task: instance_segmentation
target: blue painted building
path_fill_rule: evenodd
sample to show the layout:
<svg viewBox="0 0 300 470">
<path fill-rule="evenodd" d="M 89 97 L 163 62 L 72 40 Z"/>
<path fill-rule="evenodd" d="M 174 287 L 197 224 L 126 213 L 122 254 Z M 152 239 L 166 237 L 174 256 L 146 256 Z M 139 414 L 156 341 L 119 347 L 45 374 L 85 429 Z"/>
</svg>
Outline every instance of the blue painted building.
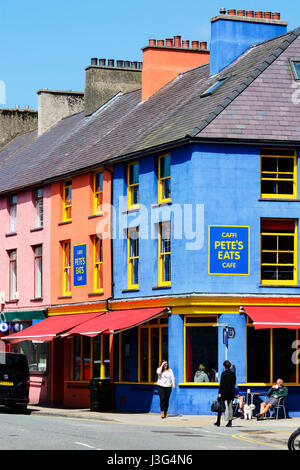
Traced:
<svg viewBox="0 0 300 470">
<path fill-rule="evenodd" d="M 172 96 L 188 104 L 170 117 L 170 134 L 181 121 L 195 127 L 182 142 L 172 140 L 161 149 L 153 145 L 114 161 L 113 198 L 115 228 L 113 244 L 113 271 L 115 308 L 168 307 L 170 312 L 153 321 L 115 336 L 115 388 L 117 409 L 159 412 L 159 398 L 156 391 L 156 369 L 163 358 L 167 357 L 176 377 L 176 387 L 171 396 L 170 413 L 203 414 L 210 412 L 210 404 L 217 396 L 219 379 L 225 357 L 235 364 L 238 387 L 243 391 L 249 389 L 264 393 L 280 376 L 289 388 L 288 409 L 291 416 L 300 414 L 297 402 L 299 397 L 298 332 L 300 321 L 298 231 L 299 209 L 299 174 L 297 170 L 299 147 L 293 106 L 286 104 L 295 80 L 292 67 L 300 47 L 297 30 L 286 34 L 286 22 L 242 18 L 226 15 L 212 20 L 212 42 L 210 74 L 203 76 L 205 66 L 184 73 L 161 91 L 161 101 Z M 200 363 L 206 367 L 208 382 L 196 383 L 194 377 Z M 189 117 L 197 105 L 203 112 L 198 122 Z M 234 328 L 234 337 L 224 341 L 224 327 Z M 222 40 L 236 43 L 236 48 L 225 47 Z M 269 307 L 273 307 L 271 321 L 266 313 Z M 161 133 L 166 132 L 163 128 L 157 135 L 158 143 Z"/>
</svg>

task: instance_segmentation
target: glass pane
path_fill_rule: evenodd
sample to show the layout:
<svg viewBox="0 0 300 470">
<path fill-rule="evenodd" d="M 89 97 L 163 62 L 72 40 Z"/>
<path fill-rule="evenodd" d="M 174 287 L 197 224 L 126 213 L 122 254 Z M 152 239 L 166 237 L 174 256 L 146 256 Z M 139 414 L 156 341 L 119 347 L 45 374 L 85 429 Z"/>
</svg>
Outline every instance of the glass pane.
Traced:
<svg viewBox="0 0 300 470">
<path fill-rule="evenodd" d="M 148 363 L 149 359 L 148 350 L 148 340 L 149 342 L 148 333 L 148 329 L 146 328 L 141 328 L 140 331 L 140 377 L 141 381 L 148 381 Z"/>
<path fill-rule="evenodd" d="M 300 77 L 300 62 L 298 62 L 294 61 L 293 63 L 295 68 L 296 73 L 298 80 Z"/>
<path fill-rule="evenodd" d="M 293 188 L 294 188 L 292 180 L 291 182 L 287 181 L 282 181 L 277 183 L 278 190 L 277 191 L 278 194 L 286 194 L 290 195 L 293 194 Z"/>
<path fill-rule="evenodd" d="M 296 331 L 288 329 L 273 329 L 273 383 L 280 377 L 285 382 L 296 383 L 296 364 L 293 364 L 292 359 L 293 347 L 293 343 L 296 339 Z"/>
<path fill-rule="evenodd" d="M 170 176 L 170 155 L 168 155 L 166 156 L 161 158 L 160 161 L 160 177 L 163 178 Z"/>
<path fill-rule="evenodd" d="M 44 372 L 42 371 L 46 371 L 47 367 L 47 343 L 38 343 L 38 370 Z"/>
<path fill-rule="evenodd" d="M 277 170 L 277 159 L 275 158 L 266 158 L 262 157 L 261 162 L 262 171 L 268 171 L 268 172 L 272 171 L 276 172 Z"/>
<path fill-rule="evenodd" d="M 129 381 L 131 380 L 130 373 L 130 359 L 131 339 L 131 335 L 130 331 L 128 331 L 122 333 L 122 348 L 121 352 L 122 358 L 122 366 L 121 379 L 124 381 Z"/>
<path fill-rule="evenodd" d="M 165 180 L 163 180 L 163 199 L 169 199 L 171 196 L 171 179 L 169 178 Z"/>
<path fill-rule="evenodd" d="M 295 251 L 294 250 L 294 237 L 292 236 L 279 236 L 278 239 L 278 244 L 279 250 Z"/>
<path fill-rule="evenodd" d="M 29 341 L 28 348 L 28 360 L 29 370 L 32 371 L 37 371 L 37 343 L 33 343 L 32 341 Z"/>
<path fill-rule="evenodd" d="M 93 338 L 93 378 L 96 379 L 100 379 L 101 353 L 101 344 L 100 342 L 101 338 L 99 335 Z"/>
<path fill-rule="evenodd" d="M 81 362 L 81 339 L 79 336 L 75 336 L 73 339 L 73 376 L 74 380 L 80 380 Z"/>
<path fill-rule="evenodd" d="M 278 171 L 281 172 L 288 172 L 293 173 L 294 169 L 294 159 L 288 158 L 279 158 L 278 161 Z"/>
<path fill-rule="evenodd" d="M 267 252 L 263 252 L 262 255 L 262 263 L 266 263 L 275 264 L 277 263 L 277 252 L 273 252 L 271 253 Z"/>
<path fill-rule="evenodd" d="M 91 347 L 91 339 L 88 337 L 83 337 L 83 380 L 90 380 L 90 365 Z"/>
<path fill-rule="evenodd" d="M 133 186 L 132 191 L 132 204 L 135 205 L 139 203 L 139 186 Z"/>
<path fill-rule="evenodd" d="M 264 194 L 277 194 L 277 188 L 276 183 L 275 183 L 272 181 L 262 181 L 261 184 L 261 193 Z"/>
<path fill-rule="evenodd" d="M 96 180 L 95 183 L 96 184 L 95 191 L 98 192 L 102 191 L 103 189 L 103 174 L 102 172 L 97 174 L 95 180 Z"/>
<path fill-rule="evenodd" d="M 12 205 L 11 207 L 10 205 L 10 231 L 12 232 L 16 232 L 17 226 L 16 228 L 17 212 L 17 207 L 16 205 Z"/>
<path fill-rule="evenodd" d="M 200 381 L 204 381 L 204 377 L 208 381 L 216 381 L 217 377 L 218 351 L 218 329 L 213 327 L 195 327 L 186 327 L 186 382 Z M 196 373 L 203 365 L 203 374 Z"/>
<path fill-rule="evenodd" d="M 267 235 L 263 235 L 261 240 L 262 250 L 277 250 L 277 236 Z"/>
<path fill-rule="evenodd" d="M 261 330 L 256 330 L 252 327 L 247 327 L 247 382 L 260 383 L 270 382 L 270 330 L 265 329 Z M 256 359 L 259 358 L 259 361 Z"/>
<path fill-rule="evenodd" d="M 159 329 L 157 328 L 151 328 L 151 381 L 156 381 L 157 379 L 157 375 L 156 371 L 160 364 L 159 363 Z"/>
<path fill-rule="evenodd" d="M 291 280 L 291 282 L 294 278 L 294 272 L 293 267 L 283 267 L 279 266 L 278 269 L 278 279 L 281 280 Z"/>
<path fill-rule="evenodd" d="M 129 183 L 130 185 L 134 184 L 138 184 L 139 182 L 139 165 L 140 164 L 136 163 L 132 165 L 130 165 L 129 170 Z"/>
<path fill-rule="evenodd" d="M 132 276 L 133 274 L 132 284 L 137 285 L 139 281 L 139 262 L 138 258 L 136 258 L 132 260 L 133 265 L 133 269 Z"/>
<path fill-rule="evenodd" d="M 166 282 L 170 281 L 171 279 L 171 257 L 168 253 L 167 255 L 164 255 L 164 259 L 163 274 L 163 281 Z"/>
<path fill-rule="evenodd" d="M 261 279 L 264 280 L 276 280 L 277 278 L 277 271 L 276 267 L 272 266 L 263 266 L 261 269 Z"/>
<path fill-rule="evenodd" d="M 110 377 L 110 363 L 109 344 L 109 336 L 110 335 L 107 334 L 103 335 L 103 351 L 104 371 L 104 375 L 106 379 L 109 379 Z"/>
<path fill-rule="evenodd" d="M 163 327 L 162 330 L 162 358 L 160 359 L 164 359 L 168 360 L 168 329 L 167 327 Z"/>
</svg>

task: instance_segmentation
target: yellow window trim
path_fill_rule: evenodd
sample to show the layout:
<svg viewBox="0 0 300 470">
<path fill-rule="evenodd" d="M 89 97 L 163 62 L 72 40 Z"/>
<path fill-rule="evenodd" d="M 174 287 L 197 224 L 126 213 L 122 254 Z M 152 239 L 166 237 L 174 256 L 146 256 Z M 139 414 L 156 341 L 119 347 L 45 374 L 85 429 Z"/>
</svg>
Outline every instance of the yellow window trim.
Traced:
<svg viewBox="0 0 300 470">
<path fill-rule="evenodd" d="M 103 197 L 103 187 L 102 190 L 97 191 L 97 179 L 98 175 L 102 174 L 102 178 L 103 176 L 103 171 L 98 171 L 94 173 L 94 178 L 93 197 L 93 214 L 98 214 L 102 213 L 102 209 L 99 209 L 98 211 L 98 201 L 101 194 Z M 103 178 L 102 180 L 103 183 Z"/>
<path fill-rule="evenodd" d="M 130 232 L 136 229 L 138 233 L 138 227 L 133 227 L 135 228 L 129 228 L 127 232 L 127 281 L 128 289 L 138 289 L 139 287 L 139 283 L 135 284 L 133 283 L 134 269 L 134 260 L 138 260 L 139 262 L 139 255 L 131 256 L 130 245 L 131 238 L 130 237 Z"/>
<path fill-rule="evenodd" d="M 69 280 L 71 286 L 71 242 L 69 239 L 68 241 L 64 241 L 62 246 L 63 250 L 63 277 L 62 281 L 63 281 L 62 291 L 64 296 L 66 295 L 70 295 L 71 294 L 71 290 L 67 290 L 66 288 L 67 284 L 67 280 Z M 66 249 L 69 249 L 69 265 L 65 265 L 66 257 Z M 69 248 L 66 247 L 69 246 Z"/>
<path fill-rule="evenodd" d="M 72 208 L 72 198 L 70 204 L 66 204 L 66 189 L 71 188 L 71 192 L 72 190 L 72 182 L 73 181 L 69 180 L 63 183 L 63 221 L 68 221 L 72 220 L 72 217 L 67 217 L 68 212 L 69 208 Z M 71 181 L 71 182 L 69 185 L 68 183 Z"/>
<path fill-rule="evenodd" d="M 171 223 L 169 222 L 161 222 L 159 223 L 158 238 L 158 286 L 164 287 L 167 286 L 171 286 L 171 280 L 169 281 L 165 281 L 163 280 L 164 268 L 164 259 L 166 255 L 169 255 L 171 259 L 171 251 L 166 252 L 162 252 L 161 249 L 162 232 L 162 228 L 163 224 L 169 223 L 171 225 Z M 170 234 L 170 240 L 171 238 L 171 232 Z M 171 226 L 170 227 L 170 232 L 171 230 Z M 170 272 L 170 276 L 171 278 L 171 274 Z"/>
<path fill-rule="evenodd" d="M 135 204 L 133 202 L 133 198 L 134 188 L 137 187 L 139 191 L 139 183 L 136 183 L 130 184 L 130 168 L 137 164 L 139 165 L 139 161 L 135 161 L 127 165 L 127 209 L 135 209 L 139 208 L 139 203 Z"/>
<path fill-rule="evenodd" d="M 275 155 L 267 155 L 261 154 L 261 181 L 286 181 L 293 182 L 293 194 L 275 194 L 277 195 L 266 193 L 261 193 L 261 198 L 284 199 L 297 199 L 297 153 L 294 149 L 294 156 L 287 156 L 289 155 L 284 156 L 273 154 Z M 262 171 L 262 158 L 286 158 L 293 159 L 294 163 L 293 169 L 293 179 L 285 178 L 274 178 L 262 177 L 263 174 L 267 175 L 277 173 L 278 175 L 283 174 L 281 175 L 288 174 L 292 174 L 291 172 L 278 172 Z"/>
<path fill-rule="evenodd" d="M 74 376 L 74 338 L 71 338 L 72 343 L 71 346 L 71 379 L 64 383 L 73 383 L 77 384 L 82 383 L 89 383 L 89 381 L 83 379 L 84 368 L 84 364 L 83 343 L 84 337 L 80 337 L 80 379 L 75 381 Z M 104 335 L 100 335 L 100 358 L 101 363 L 100 368 L 100 380 L 105 379 L 105 375 L 104 352 Z M 93 350 L 94 338 L 90 338 L 90 379 L 94 378 L 93 377 L 94 351 Z"/>
<path fill-rule="evenodd" d="M 102 293 L 103 291 L 103 287 L 101 288 L 97 288 L 98 282 L 99 269 L 103 268 L 103 259 L 100 259 L 98 262 L 96 257 L 97 251 L 97 246 L 96 246 L 99 239 L 100 247 L 102 243 L 102 239 L 96 235 L 94 236 L 93 237 L 93 292 L 96 293 Z M 102 248 L 100 252 L 103 257 L 103 245 Z"/>
<path fill-rule="evenodd" d="M 169 198 L 165 198 L 163 197 L 164 191 L 164 185 L 166 180 L 171 180 L 171 175 L 164 177 L 161 176 L 161 160 L 166 157 L 169 156 L 171 159 L 171 155 L 172 154 L 169 153 L 161 155 L 158 158 L 158 202 L 159 204 L 163 203 L 167 203 L 171 202 L 171 197 Z"/>
</svg>

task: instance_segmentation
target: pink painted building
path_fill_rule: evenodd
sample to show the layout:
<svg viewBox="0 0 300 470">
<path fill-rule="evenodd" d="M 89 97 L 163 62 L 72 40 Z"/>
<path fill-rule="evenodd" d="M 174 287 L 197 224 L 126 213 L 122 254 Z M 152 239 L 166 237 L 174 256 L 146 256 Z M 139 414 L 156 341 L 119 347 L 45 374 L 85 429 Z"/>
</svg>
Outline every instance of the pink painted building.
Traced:
<svg viewBox="0 0 300 470">
<path fill-rule="evenodd" d="M 50 301 L 50 228 L 51 206 L 51 186 L 42 186 L 4 195 L 0 199 L 0 298 L 0 318 L 2 331 L 8 324 L 10 333 L 27 327 L 45 318 Z M 27 355 L 30 371 L 30 403 L 46 403 L 48 399 L 48 343 L 42 343 L 27 341 L 11 347 L 14 352 L 22 352 Z M 4 342 L 0 340 L 0 350 L 5 348 Z"/>
</svg>

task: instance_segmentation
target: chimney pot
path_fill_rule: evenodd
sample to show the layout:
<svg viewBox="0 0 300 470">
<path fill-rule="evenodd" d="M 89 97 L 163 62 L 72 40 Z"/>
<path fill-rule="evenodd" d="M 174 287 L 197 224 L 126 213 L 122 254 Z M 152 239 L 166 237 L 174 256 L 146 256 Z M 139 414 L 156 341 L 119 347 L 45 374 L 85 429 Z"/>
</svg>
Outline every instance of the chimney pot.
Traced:
<svg viewBox="0 0 300 470">
<path fill-rule="evenodd" d="M 280 20 L 280 14 L 279 12 L 275 12 L 273 13 L 272 14 L 272 19 L 275 20 Z"/>
<path fill-rule="evenodd" d="M 166 38 L 166 46 L 169 47 L 173 47 L 173 38 Z"/>
<path fill-rule="evenodd" d="M 268 12 L 264 12 L 264 18 L 267 19 L 271 19 L 272 15 L 271 12 L 267 11 Z"/>
<path fill-rule="evenodd" d="M 164 40 L 157 40 L 157 46 L 164 46 Z"/>
<path fill-rule="evenodd" d="M 192 48 L 195 49 L 199 49 L 199 41 L 195 40 L 193 40 L 192 43 Z"/>
<path fill-rule="evenodd" d="M 236 10 L 234 9 L 229 9 L 227 13 L 229 14 L 227 15 L 236 15 Z"/>
<path fill-rule="evenodd" d="M 250 10 L 249 10 L 247 11 L 246 12 L 246 16 L 249 17 L 254 17 L 254 11 Z"/>
<path fill-rule="evenodd" d="M 98 59 L 96 58 L 91 58 L 91 65 L 97 65 L 98 63 Z"/>
<path fill-rule="evenodd" d="M 182 48 L 189 48 L 189 40 L 183 40 L 182 43 Z"/>
<path fill-rule="evenodd" d="M 245 16 L 245 10 L 237 10 L 237 16 Z"/>
<path fill-rule="evenodd" d="M 138 62 L 139 68 L 140 69 L 142 69 L 143 65 L 143 64 L 142 60 L 141 62 Z"/>
<path fill-rule="evenodd" d="M 176 35 L 175 37 L 174 35 L 174 47 L 179 47 L 180 49 L 181 45 L 181 37 L 180 35 Z"/>
<path fill-rule="evenodd" d="M 129 61 L 124 61 L 124 67 L 129 68 L 131 67 L 131 62 Z"/>
<path fill-rule="evenodd" d="M 226 14 L 226 8 L 223 7 L 222 9 L 221 7 L 219 13 L 222 14 Z"/>
<path fill-rule="evenodd" d="M 133 61 L 132 64 L 132 68 L 137 69 L 138 69 L 138 62 L 137 61 Z"/>
<path fill-rule="evenodd" d="M 114 67 L 114 59 L 108 59 L 108 67 Z"/>
<path fill-rule="evenodd" d="M 207 42 L 205 41 L 201 42 L 200 43 L 200 49 L 204 49 L 207 50 Z"/>
<path fill-rule="evenodd" d="M 156 40 L 154 39 L 149 39 L 149 46 L 156 46 Z"/>
<path fill-rule="evenodd" d="M 124 67 L 124 61 L 122 60 L 117 60 L 116 64 L 118 64 L 115 66 L 120 67 Z"/>
<path fill-rule="evenodd" d="M 100 58 L 99 61 L 99 66 L 105 66 L 106 64 L 106 59 L 102 58 Z"/>
<path fill-rule="evenodd" d="M 258 18 L 263 18 L 263 12 L 261 11 L 255 11 L 255 17 Z"/>
</svg>

